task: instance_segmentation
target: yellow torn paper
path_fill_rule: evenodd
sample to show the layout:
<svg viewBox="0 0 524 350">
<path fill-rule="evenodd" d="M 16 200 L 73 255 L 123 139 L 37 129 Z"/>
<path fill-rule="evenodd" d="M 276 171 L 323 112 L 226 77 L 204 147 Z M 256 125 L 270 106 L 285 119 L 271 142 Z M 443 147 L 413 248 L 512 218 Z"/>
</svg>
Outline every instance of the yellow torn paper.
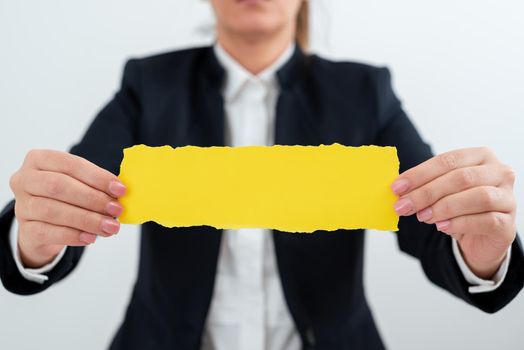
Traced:
<svg viewBox="0 0 524 350">
<path fill-rule="evenodd" d="M 207 225 L 219 228 L 242 228 L 249 227 L 268 228 L 291 232 L 311 232 L 317 230 L 329 230 L 366 228 L 384 230 L 397 230 L 398 217 L 393 207 L 397 197 L 389 187 L 398 175 L 399 165 L 396 148 L 372 146 L 350 147 L 334 144 L 317 146 L 283 146 L 205 147 L 187 146 L 174 149 L 170 146 L 154 147 L 139 145 L 125 149 L 119 177 L 127 187 L 127 193 L 120 200 L 124 208 L 120 221 L 124 223 L 135 224 L 153 221 L 168 227 L 181 227 Z"/>
</svg>

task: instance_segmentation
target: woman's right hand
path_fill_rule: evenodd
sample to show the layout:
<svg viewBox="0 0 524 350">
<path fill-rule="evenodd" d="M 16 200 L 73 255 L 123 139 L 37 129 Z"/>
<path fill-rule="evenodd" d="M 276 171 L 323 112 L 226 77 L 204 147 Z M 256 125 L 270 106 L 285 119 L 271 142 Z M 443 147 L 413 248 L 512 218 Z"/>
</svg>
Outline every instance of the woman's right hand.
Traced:
<svg viewBox="0 0 524 350">
<path fill-rule="evenodd" d="M 122 214 L 122 206 L 116 199 L 123 195 L 126 189 L 115 175 L 80 157 L 64 152 L 45 150 L 32 150 L 27 155 L 21 168 L 13 174 L 10 180 L 10 186 L 15 196 L 15 215 L 19 225 L 18 247 L 24 266 L 33 268 L 40 267 L 53 260 L 64 246 L 85 246 L 95 242 L 97 236 L 110 236 L 119 232 L 120 224 L 114 218 Z"/>
</svg>

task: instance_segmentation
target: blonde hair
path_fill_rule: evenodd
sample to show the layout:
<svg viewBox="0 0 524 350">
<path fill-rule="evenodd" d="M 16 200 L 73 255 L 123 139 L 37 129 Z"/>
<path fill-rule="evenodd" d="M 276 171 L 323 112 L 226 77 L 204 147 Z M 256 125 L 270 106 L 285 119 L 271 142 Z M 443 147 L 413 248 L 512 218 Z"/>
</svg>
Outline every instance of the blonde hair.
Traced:
<svg viewBox="0 0 524 350">
<path fill-rule="evenodd" d="M 303 50 L 307 50 L 309 46 L 309 0 L 303 0 L 299 9 L 296 21 L 296 30 L 295 39 L 299 45 Z"/>
</svg>

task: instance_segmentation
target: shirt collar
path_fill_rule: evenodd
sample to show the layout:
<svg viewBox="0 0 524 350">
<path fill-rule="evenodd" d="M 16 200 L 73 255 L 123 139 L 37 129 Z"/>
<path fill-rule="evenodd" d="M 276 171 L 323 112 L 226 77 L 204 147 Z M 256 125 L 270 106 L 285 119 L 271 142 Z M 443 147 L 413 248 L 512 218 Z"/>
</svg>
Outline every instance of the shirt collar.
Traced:
<svg viewBox="0 0 524 350">
<path fill-rule="evenodd" d="M 218 61 L 226 71 L 226 80 L 223 89 L 224 98 L 227 100 L 231 100 L 235 98 L 247 81 L 251 80 L 263 82 L 267 87 L 278 87 L 278 82 L 276 76 L 276 72 L 290 59 L 293 54 L 296 45 L 294 42 L 288 46 L 280 56 L 268 67 L 258 74 L 256 75 L 249 72 L 230 55 L 226 51 L 217 41 L 213 47 L 213 49 Z"/>
</svg>

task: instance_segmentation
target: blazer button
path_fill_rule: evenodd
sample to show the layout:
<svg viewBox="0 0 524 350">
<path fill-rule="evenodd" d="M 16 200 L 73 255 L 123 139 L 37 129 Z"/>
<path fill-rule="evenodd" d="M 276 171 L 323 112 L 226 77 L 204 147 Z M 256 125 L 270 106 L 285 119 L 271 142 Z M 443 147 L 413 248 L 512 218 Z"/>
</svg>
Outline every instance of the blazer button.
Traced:
<svg viewBox="0 0 524 350">
<path fill-rule="evenodd" d="M 306 329 L 305 335 L 306 345 L 309 347 L 314 347 L 316 344 L 316 340 L 313 328 L 310 327 Z"/>
</svg>

